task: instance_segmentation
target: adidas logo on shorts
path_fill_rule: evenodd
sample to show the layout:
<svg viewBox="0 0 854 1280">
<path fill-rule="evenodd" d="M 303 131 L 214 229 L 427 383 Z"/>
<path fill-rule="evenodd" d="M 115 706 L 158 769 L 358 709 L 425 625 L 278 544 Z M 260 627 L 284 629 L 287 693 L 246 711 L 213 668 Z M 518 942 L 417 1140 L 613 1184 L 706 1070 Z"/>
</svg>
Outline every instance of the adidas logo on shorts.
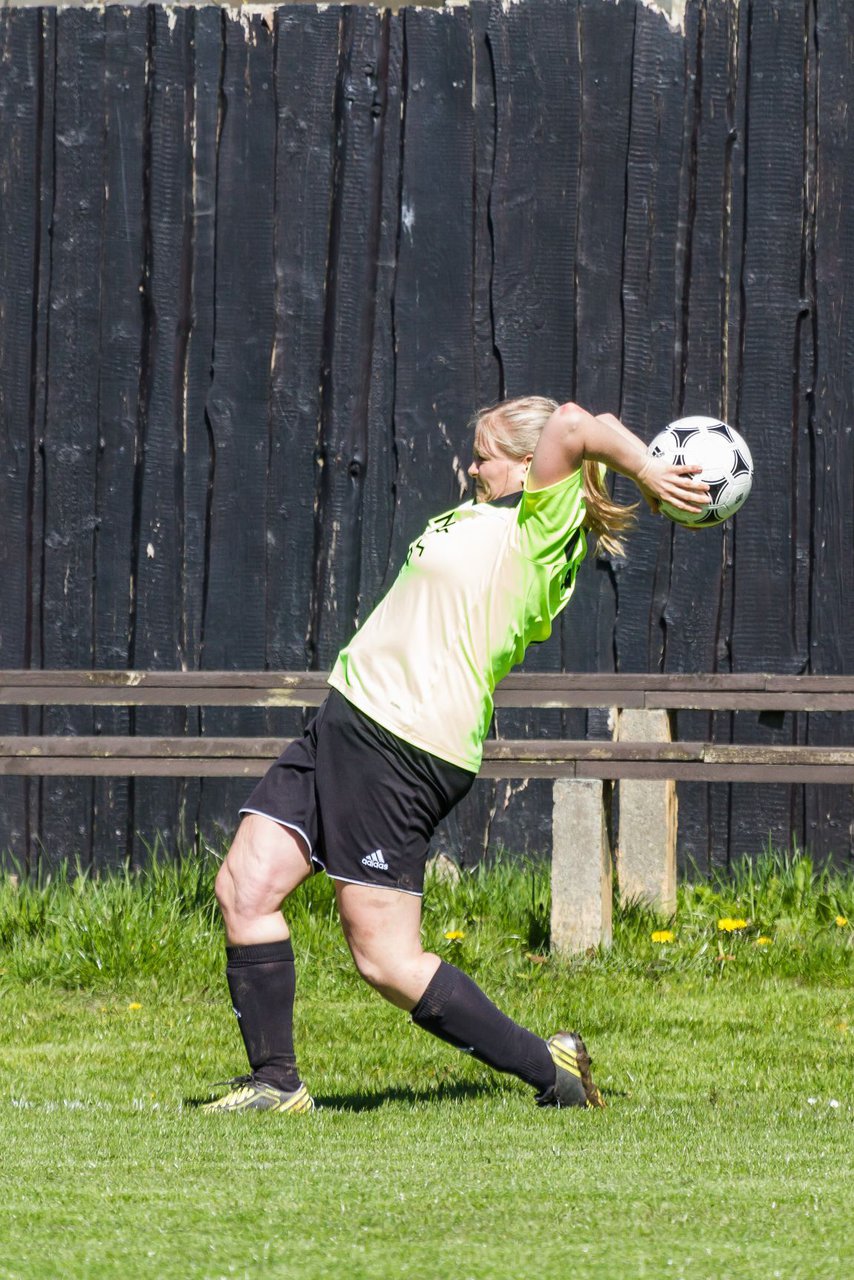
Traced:
<svg viewBox="0 0 854 1280">
<path fill-rule="evenodd" d="M 386 871 L 390 868 L 379 848 L 360 859 L 363 866 Z"/>
</svg>

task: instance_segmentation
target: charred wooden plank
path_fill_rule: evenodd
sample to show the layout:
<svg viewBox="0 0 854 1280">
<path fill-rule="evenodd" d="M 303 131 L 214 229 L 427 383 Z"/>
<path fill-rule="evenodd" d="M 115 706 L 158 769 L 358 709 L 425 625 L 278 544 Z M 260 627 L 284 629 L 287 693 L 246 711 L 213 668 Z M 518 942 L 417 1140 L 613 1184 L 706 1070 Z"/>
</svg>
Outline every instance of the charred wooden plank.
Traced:
<svg viewBox="0 0 854 1280">
<path fill-rule="evenodd" d="M 105 102 L 105 17 L 103 12 L 64 8 L 57 13 L 56 38 L 54 179 L 50 245 L 50 283 L 44 435 L 44 496 L 42 610 L 43 660 L 51 666 L 88 666 L 93 662 L 93 596 L 98 442 L 100 291 L 91 287 L 101 262 L 104 221 L 103 137 Z M 56 780 L 43 786 L 39 836 L 45 859 L 73 850 L 85 864 L 92 859 L 92 788 Z M 47 707 L 43 722 L 48 732 L 92 732 L 92 712 Z"/>
<path fill-rule="evenodd" d="M 793 558 L 799 494 L 808 457 L 791 446 L 798 433 L 799 397 L 794 377 L 799 370 L 798 337 L 803 295 L 802 272 L 805 154 L 804 10 L 779 0 L 769 0 L 760 6 L 748 6 L 746 79 L 747 117 L 744 246 L 740 286 L 743 299 L 737 425 L 753 451 L 757 468 L 752 498 L 739 513 L 732 526 L 734 584 L 731 653 L 735 669 L 758 665 L 781 673 L 803 671 L 811 661 L 807 636 L 798 623 L 796 588 L 799 572 Z M 742 790 L 732 792 L 730 844 L 743 847 L 755 840 L 757 828 L 772 832 L 785 848 L 792 838 L 791 798 L 786 789 L 769 787 L 753 798 Z M 744 722 L 733 727 L 739 741 L 791 741 L 795 729 L 789 716 L 777 730 Z"/>
<path fill-rule="evenodd" d="M 184 512 L 184 401 L 187 353 L 192 319 L 192 218 L 193 13 L 186 9 L 171 15 L 161 8 L 147 9 L 145 201 L 141 212 L 145 244 L 145 266 L 140 297 L 143 321 L 139 400 L 134 462 L 134 492 L 129 661 L 132 666 L 173 669 L 181 666 Z M 178 785 L 166 782 L 129 792 L 128 826 L 132 832 L 130 858 L 141 863 L 147 856 L 146 844 L 159 831 L 169 843 L 175 839 L 180 790 Z M 144 733 L 181 733 L 187 725 L 184 709 L 139 708 L 131 718 L 131 730 Z"/>
<path fill-rule="evenodd" d="M 277 118 L 274 94 L 274 33 L 269 18 L 254 12 L 241 21 L 223 20 L 219 131 L 216 158 L 215 316 L 212 373 L 205 406 L 214 461 L 211 474 L 201 666 L 222 669 L 239 663 L 262 669 L 267 661 L 267 503 L 270 443 L 276 427 L 270 412 L 270 366 L 276 322 L 272 269 L 274 259 L 275 185 L 273 181 L 277 144 Z M 245 786 L 226 783 L 200 789 L 197 820 L 206 829 L 229 829 L 245 796 Z M 200 716 L 204 734 L 260 734 L 266 723 L 261 711 L 235 701 L 231 709 L 207 709 Z"/>
<path fill-rule="evenodd" d="M 809 436 L 804 452 L 814 460 L 812 506 L 805 506 L 804 535 L 810 538 L 809 581 L 802 592 L 809 615 L 812 672 L 849 671 L 854 667 L 854 634 L 850 618 L 854 570 L 854 509 L 850 481 L 854 471 L 854 439 L 850 430 L 854 373 L 854 219 L 851 214 L 854 191 L 854 132 L 851 115 L 854 75 L 851 52 L 854 35 L 854 9 L 843 0 L 807 7 L 815 16 L 816 27 L 809 45 L 814 108 L 815 159 L 812 215 L 814 232 L 813 262 L 805 255 L 805 275 L 812 268 L 812 298 L 804 298 L 804 331 L 814 339 L 814 363 L 804 389 L 810 397 Z M 854 824 L 854 794 L 830 795 L 820 785 L 804 796 L 806 843 L 818 858 L 833 855 L 851 859 Z M 809 716 L 808 741 L 826 743 L 854 741 L 854 717 Z"/>
<path fill-rule="evenodd" d="M 626 177 L 626 232 L 621 264 L 623 310 L 622 381 L 620 414 L 629 427 L 647 441 L 678 414 L 678 322 L 681 312 L 675 260 L 683 214 L 680 187 L 683 158 L 683 113 L 686 94 L 686 57 L 684 36 L 673 40 L 660 15 L 650 7 L 636 5 L 632 67 L 631 119 Z M 630 534 L 628 558 L 611 563 L 614 616 L 611 635 L 602 634 L 598 645 L 625 671 L 659 670 L 667 655 L 667 645 L 679 643 L 667 622 L 668 585 L 677 534 L 670 522 L 653 518 L 642 503 L 637 526 Z M 613 491 L 619 502 L 636 502 L 637 491 L 627 478 L 616 476 Z"/>
<path fill-rule="evenodd" d="M 362 541 L 362 499 L 367 458 L 368 418 L 377 278 L 377 261 L 381 230 L 383 138 L 388 60 L 388 15 L 346 5 L 341 11 L 338 72 L 334 103 L 334 160 L 329 240 L 326 254 L 325 303 L 316 448 L 317 461 L 313 558 L 314 574 L 307 645 L 309 665 L 328 666 L 356 627 Z"/>
<path fill-rule="evenodd" d="M 0 504 L 0 580 L 3 584 L 2 624 L 0 628 L 0 663 L 26 663 L 32 660 L 33 632 L 30 601 L 38 595 L 33 585 L 39 559 L 33 507 L 37 464 L 35 387 L 37 383 L 38 282 L 41 271 L 41 190 L 42 130 L 40 118 L 44 104 L 45 73 L 40 12 L 5 9 L 0 14 L 0 120 L 0 282 L 0 370 L 0 470 L 3 498 Z M 27 785 L 10 781 L 0 786 L 0 809 L 4 817 L 3 843 L 25 864 L 30 842 Z M 28 712 L 10 709 L 0 712 L 0 732 L 25 732 L 30 728 Z"/>
<path fill-rule="evenodd" d="M 143 314 L 138 286 L 144 271 L 145 237 L 140 212 L 145 206 L 146 62 L 148 43 L 148 15 L 146 9 L 105 8 L 104 237 L 102 263 L 99 369 L 97 473 L 95 479 L 94 581 L 93 600 L 93 663 L 98 667 L 127 666 L 130 661 L 129 618 L 132 612 L 131 568 L 134 537 L 134 461 L 140 389 L 140 358 L 143 342 Z M 126 781 L 107 779 L 95 785 L 93 801 L 93 847 L 97 864 L 123 864 L 130 850 L 129 789 Z M 133 713 L 111 700 L 114 709 L 96 713 L 92 724 L 96 732 L 116 734 L 130 730 Z M 64 699 L 51 697 L 45 701 L 57 704 Z"/>
</svg>

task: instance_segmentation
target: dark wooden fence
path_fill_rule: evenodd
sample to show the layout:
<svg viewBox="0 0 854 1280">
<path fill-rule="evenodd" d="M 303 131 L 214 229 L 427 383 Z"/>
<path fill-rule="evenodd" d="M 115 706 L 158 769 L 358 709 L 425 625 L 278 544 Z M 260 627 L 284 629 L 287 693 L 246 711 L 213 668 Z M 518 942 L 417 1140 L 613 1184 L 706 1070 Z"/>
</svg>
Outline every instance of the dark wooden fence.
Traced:
<svg viewBox="0 0 854 1280">
<path fill-rule="evenodd" d="M 689 0 L 684 33 L 635 0 L 529 0 L 446 11 L 287 7 L 236 19 L 219 9 L 0 10 L 0 667 L 322 669 L 393 578 L 408 542 L 428 517 L 463 494 L 473 407 L 530 390 L 617 412 L 645 437 L 682 412 L 718 412 L 745 432 L 758 465 L 754 495 L 732 526 L 693 535 L 643 514 L 626 562 L 589 562 L 557 636 L 530 655 L 528 670 L 851 672 L 854 662 L 850 604 L 854 574 L 854 327 L 851 314 L 854 279 L 854 7 L 844 0 Z M 144 857 L 144 841 L 231 828 L 246 784 L 223 781 L 0 779 L 0 846 L 30 865 L 76 855 L 101 865 Z M 850 788 L 680 784 L 681 853 L 704 866 L 796 838 L 820 856 L 850 857 L 854 808 Z M 43 711 L 0 708 L 0 732 L 293 734 L 301 717 L 289 711 L 57 707 Z M 548 846 L 549 782 L 480 782 L 440 838 L 468 861 L 500 843 L 521 852 Z M 803 713 L 676 713 L 680 738 L 820 744 L 851 740 L 852 716 Z M 604 712 L 499 712 L 501 734 L 603 735 Z"/>
</svg>

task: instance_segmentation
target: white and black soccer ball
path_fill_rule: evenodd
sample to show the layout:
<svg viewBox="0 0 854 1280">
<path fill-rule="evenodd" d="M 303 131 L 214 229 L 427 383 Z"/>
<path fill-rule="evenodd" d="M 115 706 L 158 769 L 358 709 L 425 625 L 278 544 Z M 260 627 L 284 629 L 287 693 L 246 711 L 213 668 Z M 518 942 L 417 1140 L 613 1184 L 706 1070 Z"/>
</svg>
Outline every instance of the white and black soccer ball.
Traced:
<svg viewBox="0 0 854 1280">
<path fill-rule="evenodd" d="M 745 502 L 752 488 L 753 464 L 750 451 L 743 437 L 733 428 L 720 420 L 703 416 L 691 416 L 674 421 L 655 436 L 648 448 L 649 453 L 674 465 L 701 465 L 703 470 L 695 476 L 710 488 L 710 501 L 703 510 L 695 513 L 678 509 L 664 501 L 660 506 L 661 512 L 677 523 L 694 528 L 714 526 L 723 522 L 737 512 Z"/>
</svg>

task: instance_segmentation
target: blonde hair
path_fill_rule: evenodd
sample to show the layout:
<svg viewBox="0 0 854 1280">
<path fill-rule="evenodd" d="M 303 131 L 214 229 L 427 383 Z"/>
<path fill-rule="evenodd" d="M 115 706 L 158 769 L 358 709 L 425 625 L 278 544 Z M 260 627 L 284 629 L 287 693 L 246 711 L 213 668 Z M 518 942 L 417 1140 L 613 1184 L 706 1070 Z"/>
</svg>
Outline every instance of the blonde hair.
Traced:
<svg viewBox="0 0 854 1280">
<path fill-rule="evenodd" d="M 559 406 L 555 400 L 541 396 L 526 396 L 509 399 L 477 411 L 472 420 L 475 450 L 487 457 L 497 452 L 519 460 L 535 452 L 543 427 Z M 623 505 L 614 502 L 605 484 L 599 463 L 586 459 L 582 465 L 582 478 L 587 512 L 584 525 L 596 538 L 595 552 L 601 555 L 623 556 L 625 552 L 621 535 L 634 524 L 637 504 Z"/>
</svg>

